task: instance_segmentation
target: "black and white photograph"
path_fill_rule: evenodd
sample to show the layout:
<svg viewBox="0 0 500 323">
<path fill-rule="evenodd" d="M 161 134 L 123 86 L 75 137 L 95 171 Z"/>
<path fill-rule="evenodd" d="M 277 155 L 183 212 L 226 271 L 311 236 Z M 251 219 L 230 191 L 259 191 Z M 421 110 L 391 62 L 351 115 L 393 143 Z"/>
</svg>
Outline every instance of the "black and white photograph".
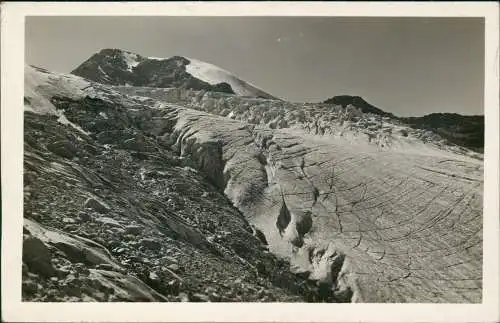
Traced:
<svg viewBox="0 0 500 323">
<path fill-rule="evenodd" d="M 46 9 L 43 14 L 24 16 L 22 66 L 22 96 L 6 107 L 2 104 L 2 174 L 18 178 L 20 184 L 10 189 L 2 177 L 2 192 L 20 189 L 16 199 L 2 198 L 3 204 L 22 200 L 18 214 L 2 214 L 17 218 L 18 271 L 20 303 L 54 304 L 105 303 L 210 303 L 289 304 L 331 303 L 331 317 L 340 303 L 373 304 L 487 304 L 485 291 L 486 241 L 485 230 L 498 228 L 498 201 L 486 202 L 486 155 L 498 159 L 498 122 L 492 136 L 486 136 L 485 110 L 498 108 L 498 82 L 492 100 L 485 97 L 492 55 L 498 55 L 498 40 L 489 47 L 486 16 L 397 16 L 316 14 L 228 15 L 195 14 L 161 15 L 48 14 Z M 19 175 L 5 168 L 5 109 L 16 110 L 21 119 Z M 498 194 L 498 171 L 492 170 L 493 192 Z M 491 268 L 498 270 L 498 254 L 493 256 Z M 493 219 L 486 225 L 485 202 Z M 498 237 L 490 237 L 494 248 L 498 248 Z"/>
</svg>

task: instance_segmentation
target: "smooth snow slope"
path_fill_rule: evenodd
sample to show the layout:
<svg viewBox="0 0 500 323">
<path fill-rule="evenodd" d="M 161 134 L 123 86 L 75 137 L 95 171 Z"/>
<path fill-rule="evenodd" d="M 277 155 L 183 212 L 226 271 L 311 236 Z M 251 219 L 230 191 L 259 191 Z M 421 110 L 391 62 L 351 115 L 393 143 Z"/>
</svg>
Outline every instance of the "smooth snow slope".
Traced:
<svg viewBox="0 0 500 323">
<path fill-rule="evenodd" d="M 224 82 L 229 84 L 237 95 L 246 96 L 253 96 L 267 98 L 273 98 L 272 96 L 252 85 L 240 79 L 226 70 L 209 63 L 204 62 L 199 60 L 186 57 L 191 62 L 186 67 L 187 72 L 195 77 L 212 85 Z"/>
</svg>

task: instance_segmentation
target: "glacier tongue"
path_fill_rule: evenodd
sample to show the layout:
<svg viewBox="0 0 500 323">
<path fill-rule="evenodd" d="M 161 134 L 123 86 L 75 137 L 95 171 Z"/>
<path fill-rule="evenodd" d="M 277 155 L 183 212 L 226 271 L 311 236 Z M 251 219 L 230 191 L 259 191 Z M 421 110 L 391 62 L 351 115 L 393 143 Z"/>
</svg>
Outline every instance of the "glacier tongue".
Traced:
<svg viewBox="0 0 500 323">
<path fill-rule="evenodd" d="M 213 100 L 202 93 L 164 89 L 116 87 L 92 84 L 91 88 L 101 97 L 124 106 L 124 112 L 138 130 L 153 135 L 163 145 L 171 147 L 183 158 L 187 159 L 230 199 L 250 223 L 263 232 L 272 252 L 290 260 L 292 271 L 316 283 L 320 292 L 333 293 L 337 301 L 380 302 L 481 302 L 482 280 L 482 208 L 483 168 L 482 161 L 470 157 L 468 153 L 398 134 L 386 134 L 383 120 L 375 124 L 363 116 L 358 116 L 353 127 L 352 116 L 344 116 L 357 111 L 344 109 L 331 114 L 322 114 L 321 107 L 307 107 L 303 110 L 272 100 L 246 100 L 223 95 Z M 53 86 L 43 85 L 27 92 L 28 97 L 42 89 L 41 97 L 46 99 L 69 92 L 81 93 L 74 79 L 46 77 L 44 82 L 55 82 Z M 362 134 L 360 129 L 372 127 L 376 130 Z M 241 120 L 221 117 L 230 113 Z M 165 103 L 166 98 L 181 105 Z M 393 131 L 403 126 L 391 125 Z M 338 117 L 345 118 L 339 127 Z"/>
<path fill-rule="evenodd" d="M 309 271 L 311 279 L 332 284 L 332 271 L 343 272 L 343 277 L 359 302 L 433 302 L 436 298 L 449 302 L 479 301 L 481 297 L 481 259 L 482 165 L 480 161 L 446 158 L 439 155 L 420 155 L 402 150 L 381 152 L 366 145 L 356 145 L 345 140 L 306 135 L 285 129 L 271 131 L 266 129 L 248 128 L 240 123 L 179 109 L 179 120 L 190 119 L 189 126 L 182 121 L 177 127 L 186 130 L 181 141 L 197 147 L 211 147 L 212 138 L 218 138 L 222 145 L 222 153 L 215 148 L 206 156 L 213 161 L 200 160 L 198 166 L 212 177 L 220 176 L 219 167 L 203 169 L 204 165 L 216 163 L 220 168 L 220 158 L 224 160 L 225 193 L 250 221 L 263 231 L 272 251 L 292 259 L 299 271 Z M 301 252 L 310 253 L 304 262 L 295 261 Z M 280 221 L 285 206 L 289 219 Z M 340 264 L 335 260 L 339 257 L 343 258 Z M 349 264 L 343 262 L 344 257 L 349 260 Z"/>
</svg>

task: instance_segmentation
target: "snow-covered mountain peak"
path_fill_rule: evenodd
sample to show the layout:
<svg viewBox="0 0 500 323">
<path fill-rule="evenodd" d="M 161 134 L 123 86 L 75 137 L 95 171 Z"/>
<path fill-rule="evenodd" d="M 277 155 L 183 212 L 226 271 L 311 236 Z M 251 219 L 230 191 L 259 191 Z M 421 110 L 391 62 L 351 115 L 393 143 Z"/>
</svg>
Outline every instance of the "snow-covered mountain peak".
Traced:
<svg viewBox="0 0 500 323">
<path fill-rule="evenodd" d="M 173 56 L 169 58 L 147 57 L 129 51 L 118 49 L 104 49 L 93 55 L 86 61 L 76 68 L 71 73 L 97 82 L 112 85 L 127 85 L 166 88 L 172 87 L 230 93 L 241 96 L 258 97 L 268 99 L 276 98 L 253 85 L 239 78 L 230 72 L 214 65 L 196 59 L 179 56 Z"/>
</svg>

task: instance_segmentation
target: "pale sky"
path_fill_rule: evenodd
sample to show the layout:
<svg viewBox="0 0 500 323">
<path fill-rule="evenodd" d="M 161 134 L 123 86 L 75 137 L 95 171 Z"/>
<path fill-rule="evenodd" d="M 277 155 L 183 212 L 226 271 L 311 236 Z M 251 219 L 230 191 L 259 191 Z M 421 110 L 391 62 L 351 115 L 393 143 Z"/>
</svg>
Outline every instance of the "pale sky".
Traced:
<svg viewBox="0 0 500 323">
<path fill-rule="evenodd" d="M 361 96 L 370 103 L 385 111 L 401 116 L 420 116 L 434 112 L 454 112 L 462 114 L 483 114 L 484 62 L 484 20 L 480 18 L 397 18 L 315 17 L 26 17 L 26 63 L 59 72 L 69 72 L 96 52 L 104 48 L 122 48 L 145 56 L 166 57 L 177 55 L 195 58 L 217 65 L 273 95 L 295 102 L 319 102 L 336 95 L 348 94 Z"/>
</svg>

